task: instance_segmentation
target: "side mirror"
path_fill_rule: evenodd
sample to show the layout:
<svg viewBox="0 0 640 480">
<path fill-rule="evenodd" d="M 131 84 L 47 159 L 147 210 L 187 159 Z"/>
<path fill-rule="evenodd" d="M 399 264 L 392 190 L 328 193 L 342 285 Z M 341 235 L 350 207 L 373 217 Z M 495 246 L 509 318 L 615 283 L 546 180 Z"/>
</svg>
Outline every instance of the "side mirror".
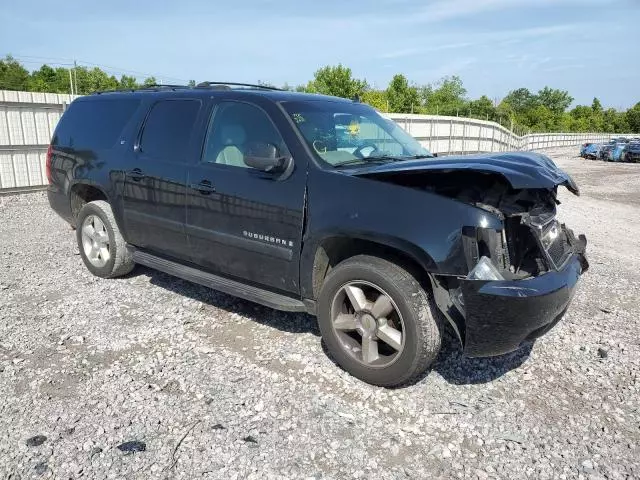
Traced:
<svg viewBox="0 0 640 480">
<path fill-rule="evenodd" d="M 438 153 L 432 153 L 433 157 L 438 157 Z"/>
<path fill-rule="evenodd" d="M 273 173 L 284 171 L 292 159 L 281 155 L 277 147 L 272 144 L 264 142 L 250 142 L 247 146 L 244 157 L 244 163 L 248 166 L 255 169 L 266 172 Z"/>
</svg>

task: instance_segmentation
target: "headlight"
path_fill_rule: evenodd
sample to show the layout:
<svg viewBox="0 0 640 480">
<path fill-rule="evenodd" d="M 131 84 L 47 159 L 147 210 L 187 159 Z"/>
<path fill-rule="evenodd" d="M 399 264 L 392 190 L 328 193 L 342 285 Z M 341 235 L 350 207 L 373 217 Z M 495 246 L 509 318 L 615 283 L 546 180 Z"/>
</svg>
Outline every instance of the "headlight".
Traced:
<svg viewBox="0 0 640 480">
<path fill-rule="evenodd" d="M 544 249 L 548 250 L 551 245 L 557 240 L 560 234 L 561 230 L 560 223 L 556 220 L 554 220 L 547 225 L 546 225 L 542 233 L 541 237 L 541 241 Z"/>
<path fill-rule="evenodd" d="M 472 280 L 494 280 L 492 281 L 504 280 L 504 278 L 499 271 L 487 256 L 483 256 L 472 270 L 467 277 L 467 279 Z"/>
</svg>

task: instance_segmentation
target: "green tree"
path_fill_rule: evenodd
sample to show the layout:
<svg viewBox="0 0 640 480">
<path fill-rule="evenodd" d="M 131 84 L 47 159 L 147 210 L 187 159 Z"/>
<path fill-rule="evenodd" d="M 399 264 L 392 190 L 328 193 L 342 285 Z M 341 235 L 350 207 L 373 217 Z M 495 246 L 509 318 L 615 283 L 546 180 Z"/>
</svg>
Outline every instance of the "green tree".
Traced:
<svg viewBox="0 0 640 480">
<path fill-rule="evenodd" d="M 527 112 L 527 125 L 535 131 L 542 132 L 550 132 L 556 130 L 557 123 L 557 118 L 551 110 L 546 105 L 539 105 Z"/>
<path fill-rule="evenodd" d="M 152 76 L 147 78 L 143 81 L 143 82 L 142 86 L 145 86 L 146 87 L 158 84 L 158 82 L 154 76 Z"/>
<path fill-rule="evenodd" d="M 538 92 L 537 99 L 538 103 L 544 106 L 554 113 L 559 114 L 563 113 L 570 105 L 574 100 L 567 91 L 555 89 L 546 86 Z"/>
<path fill-rule="evenodd" d="M 469 106 L 470 116 L 482 119 L 488 119 L 492 120 L 496 118 L 496 109 L 493 103 L 486 95 L 482 95 L 479 99 L 475 100 L 469 102 Z"/>
<path fill-rule="evenodd" d="M 314 78 L 307 86 L 307 91 L 317 93 L 347 98 L 361 97 L 367 87 L 367 82 L 359 79 L 353 78 L 351 69 L 340 64 L 337 66 L 326 66 L 315 72 Z"/>
<path fill-rule="evenodd" d="M 45 64 L 40 67 L 41 68 L 32 72 L 28 80 L 28 86 L 30 91 L 43 92 L 57 92 L 57 77 L 55 69 Z"/>
<path fill-rule="evenodd" d="M 425 86 L 420 90 L 426 113 L 445 115 L 456 115 L 463 110 L 466 104 L 466 96 L 467 92 L 463 85 L 462 81 L 459 76 L 443 77 L 439 82 Z"/>
<path fill-rule="evenodd" d="M 601 127 L 601 131 L 606 132 L 616 132 L 616 121 L 617 113 L 615 109 L 611 108 L 600 112 L 596 114 L 600 117 Z"/>
<path fill-rule="evenodd" d="M 596 124 L 594 117 L 593 109 L 587 106 L 582 105 L 578 105 L 569 112 L 572 119 L 571 126 L 571 130 L 581 132 L 597 131 Z"/>
<path fill-rule="evenodd" d="M 603 112 L 603 108 L 601 103 L 597 97 L 594 97 L 591 107 L 594 113 L 601 113 Z"/>
<path fill-rule="evenodd" d="M 132 76 L 122 75 L 118 83 L 118 88 L 121 89 L 135 89 L 139 87 L 138 83 L 136 78 Z"/>
<path fill-rule="evenodd" d="M 530 92 L 527 88 L 519 88 L 511 91 L 505 96 L 502 102 L 508 104 L 511 110 L 516 114 L 522 114 L 536 107 L 537 105 L 537 97 Z"/>
<path fill-rule="evenodd" d="M 195 87 L 196 85 L 196 81 L 192 79 L 188 81 L 188 86 L 191 87 Z"/>
<path fill-rule="evenodd" d="M 0 89 L 11 90 L 27 90 L 29 86 L 29 78 L 30 78 L 28 70 L 22 66 L 19 62 L 9 55 L 7 55 L 4 60 L 0 60 Z"/>
<path fill-rule="evenodd" d="M 362 102 L 367 104 L 380 111 L 385 112 L 388 110 L 387 101 L 387 95 L 385 91 L 379 90 L 368 90 L 363 93 Z"/>
<path fill-rule="evenodd" d="M 627 124 L 629 128 L 632 133 L 640 133 L 640 101 L 633 106 L 633 107 L 628 110 L 625 115 Z"/>
<path fill-rule="evenodd" d="M 83 66 L 72 68 L 72 73 L 74 80 L 74 84 L 78 94 L 83 95 L 89 94 L 96 91 L 115 90 L 119 87 L 119 83 L 115 76 L 110 76 L 105 72 L 99 68 L 95 67 L 91 69 Z"/>
<path fill-rule="evenodd" d="M 386 96 L 389 106 L 389 111 L 396 113 L 412 113 L 417 112 L 420 106 L 420 99 L 417 87 L 410 85 L 409 82 L 405 76 L 401 74 L 396 74 L 392 79 L 386 91 Z"/>
<path fill-rule="evenodd" d="M 620 133 L 630 133 L 631 129 L 627 120 L 626 112 L 620 112 L 616 111 L 614 122 L 615 127 L 613 132 Z M 640 134 L 640 131 L 636 132 Z"/>
</svg>

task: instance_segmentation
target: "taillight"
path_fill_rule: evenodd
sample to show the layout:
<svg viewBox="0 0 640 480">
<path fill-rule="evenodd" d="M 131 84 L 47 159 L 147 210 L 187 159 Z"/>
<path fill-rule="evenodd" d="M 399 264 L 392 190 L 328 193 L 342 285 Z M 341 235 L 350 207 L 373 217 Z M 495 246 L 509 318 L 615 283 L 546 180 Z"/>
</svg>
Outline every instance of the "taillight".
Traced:
<svg viewBox="0 0 640 480">
<path fill-rule="evenodd" d="M 51 164 L 52 162 L 52 147 L 53 146 L 49 145 L 47 150 L 46 157 L 46 174 L 49 184 L 53 183 L 51 167 L 52 168 Z"/>
</svg>

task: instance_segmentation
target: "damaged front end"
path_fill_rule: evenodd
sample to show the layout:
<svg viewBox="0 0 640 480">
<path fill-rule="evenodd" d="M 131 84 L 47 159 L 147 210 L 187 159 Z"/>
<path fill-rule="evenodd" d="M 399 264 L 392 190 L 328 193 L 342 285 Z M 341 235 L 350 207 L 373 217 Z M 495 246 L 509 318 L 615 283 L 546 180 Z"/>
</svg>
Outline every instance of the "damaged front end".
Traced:
<svg viewBox="0 0 640 480">
<path fill-rule="evenodd" d="M 559 186 L 564 186 L 578 196 L 578 188 L 570 177 L 545 156 L 531 153 L 511 153 L 486 156 L 448 157 L 434 161 L 379 168 L 364 174 L 376 179 L 432 193 L 481 209 L 500 222 L 488 222 L 480 215 L 478 224 L 461 226 L 456 256 L 462 265 L 458 271 L 442 269 L 438 272 L 431 272 L 435 302 L 450 322 L 464 346 L 465 354 L 472 357 L 500 355 L 517 349 L 523 341 L 536 338 L 551 329 L 562 317 L 571 302 L 579 276 L 589 268 L 585 254 L 586 239 L 582 234 L 578 237 L 556 218 L 557 192 Z"/>
<path fill-rule="evenodd" d="M 462 235 L 463 250 L 469 273 L 466 277 L 449 276 L 436 278 L 437 289 L 446 289 L 438 295 L 439 305 L 454 326 L 464 345 L 464 353 L 469 356 L 490 356 L 503 354 L 515 350 L 524 341 L 539 337 L 552 328 L 562 317 L 572 299 L 579 276 L 589 268 L 585 254 L 586 239 L 582 234 L 577 238 L 570 229 L 556 219 L 557 189 L 513 189 L 503 182 L 496 182 L 486 189 L 478 189 L 476 185 L 462 189 L 456 198 L 490 211 L 501 219 L 504 227 L 501 231 L 477 227 L 464 227 Z"/>
</svg>

